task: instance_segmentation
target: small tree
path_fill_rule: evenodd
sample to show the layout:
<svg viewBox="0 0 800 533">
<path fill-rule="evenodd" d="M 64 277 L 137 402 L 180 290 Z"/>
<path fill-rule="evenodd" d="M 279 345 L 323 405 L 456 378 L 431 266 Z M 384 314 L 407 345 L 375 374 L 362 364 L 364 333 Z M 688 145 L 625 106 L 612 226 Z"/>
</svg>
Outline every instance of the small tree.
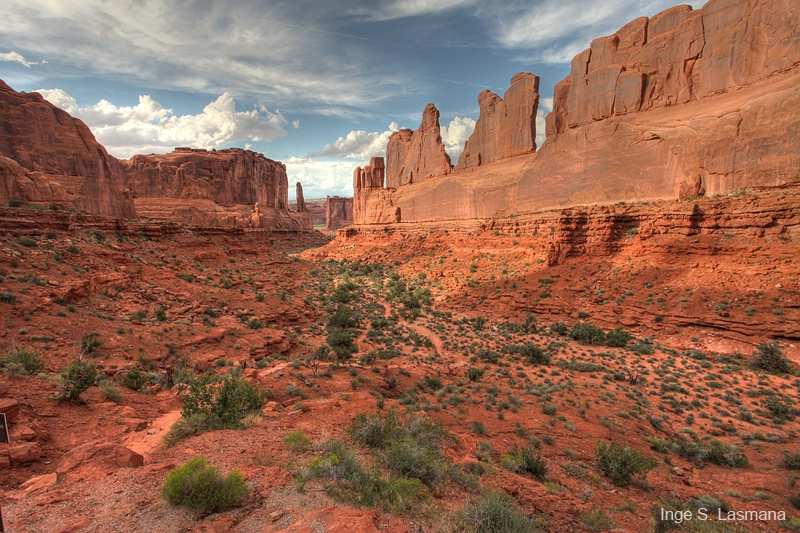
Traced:
<svg viewBox="0 0 800 533">
<path fill-rule="evenodd" d="M 791 363 L 789 359 L 784 357 L 778 341 L 770 341 L 772 342 L 759 344 L 754 354 L 754 358 L 751 364 L 754 368 L 775 373 L 791 373 Z"/>
<path fill-rule="evenodd" d="M 97 372 L 94 365 L 91 361 L 73 360 L 62 373 L 62 391 L 55 397 L 59 402 L 67 400 L 76 403 L 84 403 L 79 396 L 95 383 Z"/>
</svg>

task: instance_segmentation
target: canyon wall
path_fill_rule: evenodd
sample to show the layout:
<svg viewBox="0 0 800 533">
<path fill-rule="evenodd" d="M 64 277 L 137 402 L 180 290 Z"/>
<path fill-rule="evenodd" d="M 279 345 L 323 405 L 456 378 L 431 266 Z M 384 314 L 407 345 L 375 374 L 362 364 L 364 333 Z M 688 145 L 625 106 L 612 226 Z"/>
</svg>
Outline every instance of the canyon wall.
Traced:
<svg viewBox="0 0 800 533">
<path fill-rule="evenodd" d="M 127 185 L 133 196 L 140 217 L 169 220 L 203 226 L 244 226 L 255 204 L 259 206 L 261 228 L 312 229 L 311 220 L 307 213 L 289 213 L 288 208 L 288 180 L 285 166 L 253 151 L 234 148 L 215 150 L 177 148 L 170 154 L 137 155 L 124 163 Z"/>
<path fill-rule="evenodd" d="M 48 102 L 38 93 L 16 92 L 0 79 L 0 203 L 15 200 L 46 206 L 54 205 L 66 209 L 84 210 L 91 213 L 118 218 L 136 218 L 133 200 L 122 187 L 122 168 L 118 161 L 107 153 L 84 123 Z"/>
<path fill-rule="evenodd" d="M 421 182 L 435 176 L 447 175 L 453 169 L 450 158 L 446 151 L 441 137 L 439 121 L 439 112 L 434 104 L 428 104 L 424 109 L 420 126 L 416 131 L 405 129 L 395 132 L 389 138 L 386 150 L 386 188 L 395 188 L 402 185 Z"/>
<path fill-rule="evenodd" d="M 792 0 L 710 0 L 700 11 L 683 5 L 628 23 L 613 35 L 594 40 L 588 49 L 574 57 L 570 75 L 555 86 L 553 111 L 546 117 L 546 141 L 540 149 L 514 139 L 528 139 L 528 123 L 524 119 L 510 127 L 497 126 L 497 110 L 502 107 L 495 94 L 481 92 L 481 117 L 453 172 L 389 190 L 373 187 L 356 190 L 355 224 L 376 224 L 498 217 L 580 205 L 686 198 L 724 194 L 750 187 L 778 187 L 800 183 L 800 74 L 800 14 Z M 526 98 L 506 96 L 503 106 L 512 100 L 538 101 L 538 93 L 527 89 Z M 517 74 L 512 81 L 512 90 L 523 75 Z M 506 153 L 499 146 L 515 148 Z"/>
<path fill-rule="evenodd" d="M 325 210 L 326 220 L 325 224 L 327 229 L 336 229 L 348 226 L 353 224 L 353 197 L 328 196 L 326 202 Z"/>
</svg>

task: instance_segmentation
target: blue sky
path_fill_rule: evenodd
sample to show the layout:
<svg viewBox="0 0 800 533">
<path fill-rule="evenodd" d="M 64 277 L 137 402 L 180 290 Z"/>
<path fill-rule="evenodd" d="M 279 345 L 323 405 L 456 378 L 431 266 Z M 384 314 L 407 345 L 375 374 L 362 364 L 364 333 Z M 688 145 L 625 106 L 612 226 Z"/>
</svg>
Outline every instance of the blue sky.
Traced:
<svg viewBox="0 0 800 533">
<path fill-rule="evenodd" d="M 136 153 L 166 153 L 176 146 L 216 148 L 246 147 L 286 163 L 290 183 L 302 181 L 306 198 L 352 194 L 352 170 L 374 155 L 383 155 L 389 134 L 400 127 L 418 128 L 424 106 L 431 101 L 440 109 L 445 144 L 455 162 L 478 117 L 477 94 L 484 88 L 502 95 L 515 72 L 528 71 L 541 76 L 540 141 L 543 135 L 543 117 L 552 104 L 553 86 L 567 75 L 571 58 L 597 37 L 610 34 L 635 17 L 653 15 L 675 4 L 670 0 L 329 0 L 325 1 L 199 0 L 4 0 L 0 5 L 0 78 L 18 91 L 41 91 L 48 99 L 86 122 L 112 155 L 125 159 Z M 689 3 L 699 9 L 704 0 Z"/>
</svg>

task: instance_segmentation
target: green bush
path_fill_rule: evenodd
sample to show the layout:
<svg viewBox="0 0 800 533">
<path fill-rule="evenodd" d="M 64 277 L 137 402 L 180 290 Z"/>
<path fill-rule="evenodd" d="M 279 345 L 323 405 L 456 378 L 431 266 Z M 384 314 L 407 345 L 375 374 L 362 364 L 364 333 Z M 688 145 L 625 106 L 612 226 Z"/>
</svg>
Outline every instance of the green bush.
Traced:
<svg viewBox="0 0 800 533">
<path fill-rule="evenodd" d="M 121 393 L 119 389 L 115 386 L 113 382 L 107 379 L 103 379 L 99 383 L 103 396 L 110 401 L 118 404 L 122 402 L 123 398 Z"/>
<path fill-rule="evenodd" d="M 612 347 L 625 347 L 631 339 L 631 335 L 620 328 L 616 328 L 606 333 L 606 342 L 607 346 Z"/>
<path fill-rule="evenodd" d="M 44 364 L 39 355 L 39 351 L 23 348 L 16 348 L 6 353 L 5 357 L 0 358 L 0 367 L 11 373 L 19 373 L 29 375 L 36 375 L 44 368 Z"/>
<path fill-rule="evenodd" d="M 182 505 L 206 513 L 218 512 L 231 506 L 249 494 L 249 487 L 245 482 L 240 472 L 235 471 L 224 477 L 216 466 L 207 465 L 206 457 L 197 456 L 169 473 L 160 491 L 163 498 L 172 505 Z"/>
<path fill-rule="evenodd" d="M 67 400 L 76 403 L 83 403 L 79 396 L 95 383 L 97 372 L 93 363 L 89 361 L 75 360 L 70 363 L 62 372 L 62 388 L 60 393 L 55 397 L 59 401 L 63 401 Z"/>
<path fill-rule="evenodd" d="M 612 442 L 608 445 L 599 440 L 595 450 L 600 470 L 617 486 L 624 486 L 629 484 L 635 476 L 646 476 L 647 472 L 655 466 L 655 462 L 642 456 L 636 449 L 629 448 Z"/>
<path fill-rule="evenodd" d="M 708 443 L 699 442 L 680 439 L 673 443 L 672 448 L 674 452 L 700 466 L 707 462 L 732 468 L 741 468 L 746 467 L 749 463 L 748 459 L 739 447 L 727 444 L 719 440 L 713 439 Z"/>
<path fill-rule="evenodd" d="M 509 353 L 515 353 L 519 354 L 532 364 L 549 364 L 550 360 L 550 355 L 534 343 L 530 342 L 526 342 L 524 345 L 506 345 L 503 350 Z"/>
<path fill-rule="evenodd" d="M 762 404 L 776 421 L 781 423 L 789 420 L 794 420 L 798 413 L 798 409 L 794 405 L 794 401 L 788 396 L 780 395 L 769 395 L 766 399 L 762 400 Z"/>
<path fill-rule="evenodd" d="M 134 391 L 139 391 L 143 388 L 147 381 L 147 375 L 141 371 L 138 365 L 134 365 L 122 378 L 122 385 Z"/>
<path fill-rule="evenodd" d="M 570 332 L 570 337 L 584 344 L 595 345 L 600 345 L 606 342 L 606 335 L 602 329 L 589 323 L 577 323 Z"/>
<path fill-rule="evenodd" d="M 791 361 L 784 356 L 779 344 L 776 340 L 768 343 L 763 343 L 757 346 L 751 365 L 753 368 L 774 373 L 791 373 L 792 369 Z"/>
<path fill-rule="evenodd" d="M 182 438 L 210 430 L 225 429 L 243 429 L 242 419 L 249 415 L 259 413 L 266 402 L 266 393 L 238 375 L 232 372 L 221 377 L 208 373 L 193 379 L 188 389 L 181 397 L 182 403 L 181 419 L 172 426 L 165 437 L 166 446 L 173 445 Z"/>
<path fill-rule="evenodd" d="M 427 446 L 409 435 L 397 440 L 392 440 L 378 452 L 378 456 L 393 474 L 408 479 L 417 479 L 429 486 L 435 486 L 442 482 L 448 475 L 449 465 L 439 449 Z"/>
<path fill-rule="evenodd" d="M 456 513 L 456 523 L 452 530 L 472 533 L 529 533 L 546 530 L 544 521 L 530 516 L 509 496 L 503 492 L 495 490 L 484 490 L 479 496 L 471 498 L 460 512 Z"/>
<path fill-rule="evenodd" d="M 554 322 L 550 327 L 550 332 L 555 334 L 562 335 L 566 335 L 568 330 L 566 324 L 562 322 Z"/>
<path fill-rule="evenodd" d="M 507 470 L 517 473 L 527 473 L 532 475 L 540 481 L 545 481 L 548 470 L 546 462 L 542 456 L 536 452 L 535 448 L 531 446 L 519 448 L 515 445 L 510 453 L 501 455 L 500 460 L 501 465 Z"/>
<path fill-rule="evenodd" d="M 282 440 L 285 446 L 292 451 L 305 451 L 311 449 L 311 441 L 302 430 L 296 430 L 285 435 Z"/>
<path fill-rule="evenodd" d="M 467 378 L 471 381 L 479 381 L 482 377 L 485 371 L 483 369 L 475 367 L 470 367 L 466 372 Z"/>
</svg>

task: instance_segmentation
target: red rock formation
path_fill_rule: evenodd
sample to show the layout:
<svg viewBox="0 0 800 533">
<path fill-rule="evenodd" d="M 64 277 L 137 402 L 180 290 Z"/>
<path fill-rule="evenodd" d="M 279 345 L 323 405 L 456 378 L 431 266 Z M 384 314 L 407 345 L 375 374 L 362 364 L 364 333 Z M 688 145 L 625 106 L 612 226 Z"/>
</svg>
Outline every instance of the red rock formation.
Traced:
<svg viewBox="0 0 800 533">
<path fill-rule="evenodd" d="M 441 137 L 439 121 L 439 112 L 434 104 L 428 104 L 423 111 L 422 121 L 419 128 L 415 131 L 404 129 L 393 133 L 389 139 L 386 151 L 386 188 L 393 188 L 410 183 L 420 182 L 432 177 L 446 175 L 452 170 L 450 158 L 446 152 Z"/>
<path fill-rule="evenodd" d="M 297 212 L 307 212 L 308 210 L 305 203 L 302 186 L 300 182 L 296 182 L 296 194 Z"/>
<path fill-rule="evenodd" d="M 326 229 L 336 229 L 348 226 L 353 223 L 353 197 L 328 196 L 326 202 Z"/>
<path fill-rule="evenodd" d="M 0 201 L 15 199 L 46 205 L 54 204 L 60 207 L 82 210 L 101 215 L 122 218 L 135 218 L 136 214 L 132 200 L 121 188 L 122 172 L 118 161 L 107 153 L 84 123 L 46 101 L 37 93 L 16 92 L 0 80 L 0 144 L 0 155 L 14 161 L 16 165 L 6 160 L 0 160 Z"/>
<path fill-rule="evenodd" d="M 125 173 L 140 216 L 207 226 L 240 226 L 249 217 L 255 203 L 259 204 L 264 226 L 270 228 L 311 229 L 310 219 L 288 212 L 288 180 L 285 167 L 282 163 L 270 160 L 256 152 L 235 148 L 208 151 L 202 149 L 178 148 L 170 154 L 137 155 L 126 162 Z"/>
<path fill-rule="evenodd" d="M 480 112 L 474 131 L 466 143 L 457 165 L 459 169 L 478 166 L 502 159 L 536 151 L 535 136 L 535 124 L 539 98 L 538 88 L 539 78 L 529 73 L 517 73 L 511 80 L 511 85 L 502 99 L 497 95 L 487 90 L 482 91 L 478 96 Z"/>
<path fill-rule="evenodd" d="M 538 151 L 511 157 L 497 147 L 518 147 L 514 131 L 498 126 L 498 109 L 513 99 L 507 92 L 505 102 L 486 92 L 481 95 L 481 118 L 454 171 L 441 179 L 411 184 L 394 190 L 366 189 L 356 192 L 355 224 L 386 224 L 394 221 L 413 222 L 497 217 L 572 206 L 718 195 L 749 187 L 776 187 L 800 183 L 800 161 L 796 150 L 800 137 L 800 24 L 791 0 L 711 0 L 699 11 L 683 5 L 628 23 L 613 35 L 592 41 L 590 48 L 573 58 L 571 75 L 555 86 L 553 111 L 546 118 L 547 140 Z M 488 153 L 504 155 L 489 164 Z"/>
</svg>

